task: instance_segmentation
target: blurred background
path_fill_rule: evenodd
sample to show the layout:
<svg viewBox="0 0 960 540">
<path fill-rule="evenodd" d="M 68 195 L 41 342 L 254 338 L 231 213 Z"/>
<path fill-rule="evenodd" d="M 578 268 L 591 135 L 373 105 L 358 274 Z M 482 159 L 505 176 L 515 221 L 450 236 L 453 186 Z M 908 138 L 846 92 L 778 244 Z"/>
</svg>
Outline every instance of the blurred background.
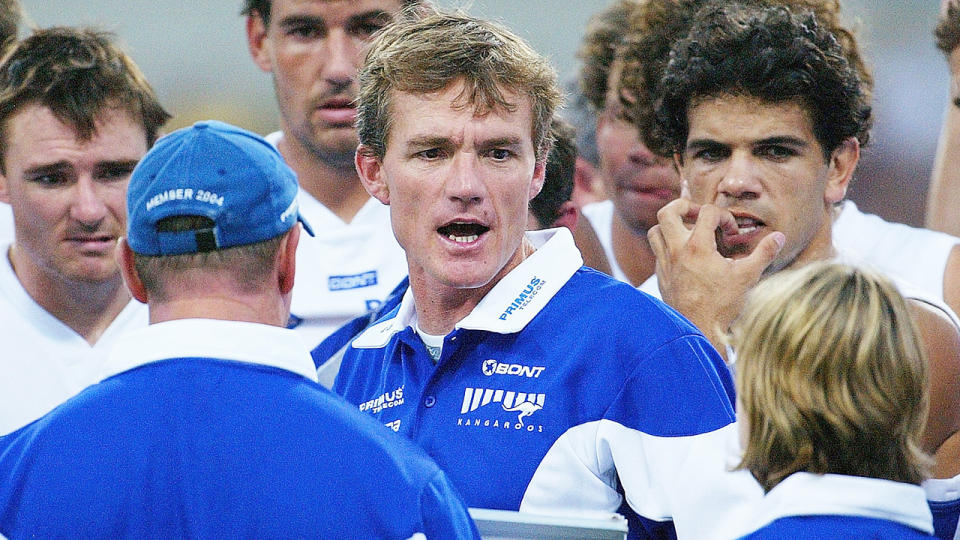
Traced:
<svg viewBox="0 0 960 540">
<path fill-rule="evenodd" d="M 38 26 L 87 24 L 114 32 L 151 81 L 165 107 L 175 116 L 167 127 L 172 130 L 200 119 L 217 118 L 264 134 L 277 128 L 277 114 L 270 77 L 256 68 L 247 51 L 240 0 L 20 0 L 31 22 Z M 939 0 L 841 0 L 850 22 L 857 27 L 865 53 L 875 72 L 874 128 L 871 145 L 865 149 L 849 196 L 862 208 L 889 219 L 917 225 L 922 224 L 924 200 L 948 90 L 946 61 L 933 45 L 932 33 L 939 7 Z M 474 14 L 499 20 L 530 41 L 534 47 L 551 58 L 563 80 L 575 77 L 579 67 L 574 54 L 589 16 L 607 5 L 609 0 L 435 0 L 443 7 L 461 7 Z"/>
</svg>

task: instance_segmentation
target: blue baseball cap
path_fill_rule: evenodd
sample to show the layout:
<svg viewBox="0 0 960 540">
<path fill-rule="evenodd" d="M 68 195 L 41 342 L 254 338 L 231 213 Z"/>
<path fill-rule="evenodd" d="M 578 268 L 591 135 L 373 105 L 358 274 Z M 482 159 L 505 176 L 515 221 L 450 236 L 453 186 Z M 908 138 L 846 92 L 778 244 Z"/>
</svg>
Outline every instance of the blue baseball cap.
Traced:
<svg viewBox="0 0 960 540">
<path fill-rule="evenodd" d="M 299 212 L 297 200 L 298 186 L 296 176 L 273 146 L 256 134 L 222 122 L 205 121 L 173 132 L 161 138 L 137 165 L 132 174 L 127 193 L 127 242 L 135 253 L 152 256 L 185 254 L 210 251 L 261 242 L 281 235 L 300 222 L 309 235 L 314 233 Z M 212 221 L 211 227 L 199 230 L 175 231 L 158 231 L 158 222 L 173 216 L 202 216 Z"/>
</svg>

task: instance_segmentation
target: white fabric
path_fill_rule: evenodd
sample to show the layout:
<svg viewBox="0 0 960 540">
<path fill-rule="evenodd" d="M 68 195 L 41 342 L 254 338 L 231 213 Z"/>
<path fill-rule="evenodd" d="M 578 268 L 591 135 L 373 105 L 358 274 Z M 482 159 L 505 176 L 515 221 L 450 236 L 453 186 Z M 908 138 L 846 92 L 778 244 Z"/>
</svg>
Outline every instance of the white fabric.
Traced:
<svg viewBox="0 0 960 540">
<path fill-rule="evenodd" d="M 469 314 L 455 325 L 455 329 L 464 328 L 508 334 L 518 332 L 530 321 L 583 264 L 583 260 L 575 246 L 572 235 L 566 227 L 526 232 L 526 238 L 533 243 L 536 250 L 495 285 Z M 403 298 L 396 316 L 372 326 L 354 340 L 353 348 L 380 348 L 385 346 L 394 334 L 413 324 L 415 316 L 415 306 L 412 292 L 409 288 Z M 521 293 L 525 295 L 522 305 L 516 301 Z M 509 316 L 504 316 L 509 308 Z"/>
<path fill-rule="evenodd" d="M 935 502 L 942 502 L 960 499 L 960 475 L 950 478 L 931 478 L 923 482 L 922 486 L 925 491 L 927 500 Z"/>
<path fill-rule="evenodd" d="M 12 242 L 15 236 L 12 209 L 10 205 L 6 203 L 0 202 L 0 243 Z"/>
<path fill-rule="evenodd" d="M 835 247 L 846 258 L 866 267 L 872 267 L 892 278 L 899 278 L 925 291 L 939 301 L 943 302 L 943 286 L 945 267 L 952 248 L 960 242 L 960 238 L 932 230 L 911 227 L 903 224 L 885 221 L 878 216 L 861 212 L 851 200 L 843 201 L 841 212 L 834 222 L 832 234 Z"/>
<path fill-rule="evenodd" d="M 395 239 L 391 225 L 389 208 L 371 197 L 349 223 L 345 222 L 302 188 L 298 195 L 300 213 L 310 224 L 316 236 L 301 234 L 297 254 L 297 271 L 290 313 L 303 321 L 294 328 L 302 337 L 307 346 L 314 347 L 335 330 L 355 317 L 375 309 L 379 304 L 407 274 L 407 262 L 404 252 Z M 362 281 L 367 280 L 375 272 L 376 284 L 352 287 L 344 283 L 349 280 Z M 275 146 L 282 134 L 276 131 L 265 138 Z M 339 285 L 332 285 L 337 276 L 349 276 Z"/>
<path fill-rule="evenodd" d="M 586 216 L 596 234 L 610 265 L 612 277 L 620 281 L 631 284 L 629 279 L 619 265 L 613 250 L 612 239 L 612 222 L 615 209 L 611 199 L 585 205 L 581 210 L 582 214 Z"/>
<path fill-rule="evenodd" d="M 547 514 L 555 513 L 557 509 L 587 511 L 592 508 L 617 507 L 619 497 L 615 487 L 620 483 L 628 495 L 627 502 L 639 514 L 655 520 L 673 520 L 679 538 L 732 538 L 740 535 L 741 527 L 763 496 L 763 490 L 747 471 L 732 471 L 739 455 L 737 424 L 730 424 L 714 432 L 688 437 L 655 437 L 606 419 L 572 427 L 556 441 L 539 465 L 521 502 L 520 511 Z M 657 495 L 640 500 L 630 498 L 632 493 Z M 648 456 L 645 460 L 631 459 L 632 454 Z M 656 468 L 647 467 L 651 463 L 658 463 Z M 722 503 L 717 501 L 718 494 L 722 494 Z"/>
<path fill-rule="evenodd" d="M 318 378 L 309 352 L 299 335 L 291 330 L 257 323 L 207 319 L 180 319 L 150 325 L 127 333 L 118 340 L 99 373 L 99 381 L 149 363 L 169 359 L 189 357 L 201 357 L 263 365 L 291 371 L 315 382 Z"/>
<path fill-rule="evenodd" d="M 132 300 L 114 320 L 94 345 L 90 345 L 83 337 L 38 305 L 23 288 L 15 274 L 7 256 L 10 247 L 8 242 L 0 247 L 0 343 L 4 344 L 0 360 L 0 435 L 13 431 L 35 420 L 90 385 L 98 381 L 99 370 L 120 335 L 130 330 L 147 326 L 148 314 L 146 305 Z"/>
<path fill-rule="evenodd" d="M 789 476 L 777 485 L 764 497 L 752 530 L 756 530 L 780 518 L 792 516 L 815 515 L 834 515 L 867 517 L 896 522 L 932 534 L 933 530 L 932 516 L 923 489 L 919 486 L 879 479 L 829 474 L 821 475 L 799 472 Z"/>
</svg>

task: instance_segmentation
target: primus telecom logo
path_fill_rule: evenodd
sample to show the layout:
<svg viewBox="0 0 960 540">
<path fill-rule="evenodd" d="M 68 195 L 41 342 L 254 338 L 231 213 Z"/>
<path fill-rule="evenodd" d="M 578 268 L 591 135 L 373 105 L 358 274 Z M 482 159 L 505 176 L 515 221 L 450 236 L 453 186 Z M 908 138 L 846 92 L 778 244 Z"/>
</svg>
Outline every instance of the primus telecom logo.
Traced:
<svg viewBox="0 0 960 540">
<path fill-rule="evenodd" d="M 393 391 L 385 393 L 375 398 L 365 402 L 359 405 L 359 411 L 369 411 L 375 414 L 383 410 L 404 404 L 403 393 L 403 385 Z"/>
<path fill-rule="evenodd" d="M 523 310 L 538 293 L 547 282 L 534 276 L 529 283 L 507 307 L 499 317 L 500 320 L 505 320 L 515 311 Z"/>
<path fill-rule="evenodd" d="M 461 409 L 461 415 L 456 425 L 476 427 L 521 430 L 529 432 L 543 432 L 543 425 L 530 423 L 528 418 L 544 408 L 545 394 L 541 393 L 528 393 L 507 391 L 500 389 L 466 388 Z M 462 416 L 477 411 L 483 409 L 476 415 Z M 494 403 L 496 407 L 485 407 Z"/>
</svg>

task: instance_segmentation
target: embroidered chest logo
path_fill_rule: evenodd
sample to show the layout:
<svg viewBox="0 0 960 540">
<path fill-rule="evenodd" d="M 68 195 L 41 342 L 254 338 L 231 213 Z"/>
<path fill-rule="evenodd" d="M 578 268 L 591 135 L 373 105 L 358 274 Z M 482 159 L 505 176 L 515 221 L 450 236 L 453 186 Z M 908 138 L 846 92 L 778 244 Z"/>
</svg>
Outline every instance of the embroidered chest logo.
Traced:
<svg viewBox="0 0 960 540">
<path fill-rule="evenodd" d="M 404 386 L 402 386 L 390 392 L 385 393 L 375 398 L 360 404 L 359 411 L 369 411 L 375 415 L 383 410 L 404 404 L 403 393 Z"/>
<path fill-rule="evenodd" d="M 461 408 L 461 414 L 457 422 L 457 426 L 521 430 L 529 432 L 543 432 L 543 425 L 530 422 L 532 416 L 543 409 L 546 395 L 542 393 L 527 393 L 484 388 L 466 388 Z M 486 407 L 494 403 L 496 407 Z M 479 410 L 478 414 L 469 414 Z"/>
<path fill-rule="evenodd" d="M 487 376 L 500 375 L 507 375 L 520 376 L 530 378 L 539 378 L 545 368 L 541 366 L 534 367 L 517 364 L 510 364 L 499 362 L 494 359 L 488 359 L 483 362 L 482 367 L 483 374 Z"/>
</svg>

